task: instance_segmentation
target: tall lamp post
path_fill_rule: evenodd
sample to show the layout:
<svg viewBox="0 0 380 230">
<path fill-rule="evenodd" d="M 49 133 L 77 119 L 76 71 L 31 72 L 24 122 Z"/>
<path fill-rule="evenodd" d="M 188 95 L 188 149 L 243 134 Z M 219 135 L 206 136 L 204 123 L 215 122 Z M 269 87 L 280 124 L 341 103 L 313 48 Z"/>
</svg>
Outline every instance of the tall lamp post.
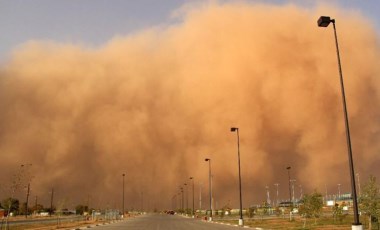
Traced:
<svg viewBox="0 0 380 230">
<path fill-rule="evenodd" d="M 30 181 L 27 186 L 27 194 L 26 199 L 25 214 L 25 218 L 27 218 L 28 214 L 28 204 L 30 192 Z"/>
<path fill-rule="evenodd" d="M 179 213 L 182 213 L 182 191 L 180 186 L 179 190 L 180 188 L 179 194 L 178 192 L 179 198 Z"/>
<path fill-rule="evenodd" d="M 279 183 L 275 183 L 274 185 L 276 186 L 276 206 L 278 206 L 279 202 L 278 203 L 278 198 L 279 192 L 278 191 Z"/>
<path fill-rule="evenodd" d="M 290 171 L 291 167 L 289 166 L 285 169 L 287 169 L 288 173 L 289 191 L 289 203 L 290 207 L 289 218 L 290 222 L 292 220 L 292 216 L 293 202 L 291 194 L 291 186 Z"/>
<path fill-rule="evenodd" d="M 231 132 L 237 132 L 237 138 L 238 156 L 238 163 L 239 181 L 239 186 L 240 204 L 240 213 L 239 226 L 243 226 L 243 222 L 242 207 L 242 197 L 241 180 L 241 174 L 240 157 L 240 147 L 239 132 L 239 128 L 235 127 L 232 127 L 231 130 Z"/>
<path fill-rule="evenodd" d="M 53 187 L 51 191 L 50 210 L 49 215 L 51 216 L 53 212 L 53 203 L 54 193 L 54 189 Z"/>
<path fill-rule="evenodd" d="M 209 190 L 210 206 L 210 214 L 209 221 L 212 221 L 212 193 L 211 178 L 211 159 L 207 158 L 204 160 L 209 162 Z"/>
<path fill-rule="evenodd" d="M 184 185 L 186 189 L 185 193 L 186 199 L 186 211 L 185 212 L 187 216 L 188 212 L 188 188 L 187 183 L 184 183 Z"/>
<path fill-rule="evenodd" d="M 289 202 L 292 203 L 291 189 L 291 185 L 290 172 L 291 167 L 289 166 L 286 168 L 288 172 L 288 176 L 289 190 Z"/>
<path fill-rule="evenodd" d="M 338 188 L 338 199 L 340 199 L 341 195 L 341 189 L 340 191 L 341 185 L 342 184 L 337 184 Z"/>
<path fill-rule="evenodd" d="M 124 218 L 125 208 L 124 204 L 125 206 L 124 194 L 125 196 L 125 187 L 124 187 L 125 185 L 124 180 L 125 176 L 124 172 L 122 175 L 123 179 L 123 185 L 122 192 L 123 190 L 122 199 L 122 203 L 123 201 L 122 206 L 122 218 Z"/>
<path fill-rule="evenodd" d="M 141 212 L 143 215 L 144 211 L 144 194 L 145 193 L 141 192 Z"/>
<path fill-rule="evenodd" d="M 182 187 L 180 187 L 181 193 L 182 202 L 181 200 L 182 204 L 181 211 L 183 213 L 185 205 L 184 207 L 184 192 Z"/>
<path fill-rule="evenodd" d="M 354 217 L 354 222 L 352 225 L 352 229 L 363 229 L 363 228 L 359 220 L 356 189 L 355 179 L 354 166 L 353 161 L 351 144 L 348 117 L 345 94 L 342 70 L 338 42 L 336 28 L 335 23 L 335 19 L 331 19 L 330 17 L 326 16 L 321 16 L 317 22 L 319 27 L 327 27 L 331 22 L 333 25 L 335 40 L 336 50 L 338 62 L 338 66 L 340 79 L 340 83 L 342 96 L 343 109 L 345 121 L 346 135 L 349 164 L 351 183 L 352 197 L 353 201 Z"/>
<path fill-rule="evenodd" d="M 188 179 L 192 180 L 192 215 L 194 219 L 195 216 L 194 201 L 194 179 L 195 178 L 191 177 Z"/>
</svg>

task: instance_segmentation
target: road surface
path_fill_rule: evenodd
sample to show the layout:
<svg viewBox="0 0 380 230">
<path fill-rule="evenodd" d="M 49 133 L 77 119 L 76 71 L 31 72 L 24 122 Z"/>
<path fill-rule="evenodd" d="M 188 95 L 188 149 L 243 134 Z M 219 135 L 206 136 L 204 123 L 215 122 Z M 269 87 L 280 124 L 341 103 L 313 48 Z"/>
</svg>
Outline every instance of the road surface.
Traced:
<svg viewBox="0 0 380 230">
<path fill-rule="evenodd" d="M 159 214 L 147 214 L 139 217 L 128 219 L 124 221 L 104 226 L 99 226 L 94 228 L 94 230 L 117 230 L 121 229 L 136 230 L 195 230 L 238 230 L 238 227 L 225 225 L 214 223 L 210 223 L 196 219 L 189 218 L 175 215 Z"/>
</svg>

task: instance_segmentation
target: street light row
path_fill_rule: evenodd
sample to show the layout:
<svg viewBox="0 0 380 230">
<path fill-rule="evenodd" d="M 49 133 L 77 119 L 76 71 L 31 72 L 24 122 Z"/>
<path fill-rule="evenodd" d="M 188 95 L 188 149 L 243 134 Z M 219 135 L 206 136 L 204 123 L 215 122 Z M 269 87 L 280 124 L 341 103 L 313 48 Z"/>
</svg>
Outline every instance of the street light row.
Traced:
<svg viewBox="0 0 380 230">
<path fill-rule="evenodd" d="M 239 199 L 240 203 L 239 216 L 240 214 L 239 222 L 239 226 L 243 226 L 242 204 L 242 195 L 241 178 L 241 174 L 240 155 L 240 143 L 239 128 L 235 127 L 230 128 L 231 132 L 235 132 L 236 130 L 237 136 L 237 140 L 238 160 L 238 165 L 239 185 Z M 209 208 L 210 212 L 209 221 L 212 221 L 212 183 L 211 164 L 211 159 L 209 158 L 205 158 L 205 162 L 209 162 Z"/>
<path fill-rule="evenodd" d="M 359 220 L 356 191 L 355 178 L 354 168 L 351 143 L 349 126 L 348 117 L 345 94 L 341 64 L 338 42 L 335 23 L 335 19 L 331 19 L 330 17 L 326 16 L 321 16 L 317 22 L 319 27 L 327 27 L 331 22 L 333 25 L 335 40 L 336 50 L 338 62 L 338 67 L 340 79 L 344 117 L 345 122 L 346 134 L 347 145 L 349 164 L 350 173 L 352 196 L 353 200 L 354 214 L 354 222 L 352 225 L 352 229 L 362 230 L 362 226 Z M 240 160 L 239 137 L 239 129 L 235 127 L 231 127 L 231 132 L 237 132 L 238 146 L 238 159 L 239 181 L 240 209 L 240 213 L 239 226 L 243 226 L 242 207 L 241 180 L 240 167 Z M 209 157 L 204 160 L 209 162 L 209 182 L 210 204 L 210 215 L 209 220 L 212 221 L 212 198 L 211 175 L 211 160 Z M 289 200 L 292 201 L 290 185 L 291 182 L 290 177 L 290 171 L 291 167 L 289 165 L 286 169 L 288 170 L 289 188 Z"/>
</svg>

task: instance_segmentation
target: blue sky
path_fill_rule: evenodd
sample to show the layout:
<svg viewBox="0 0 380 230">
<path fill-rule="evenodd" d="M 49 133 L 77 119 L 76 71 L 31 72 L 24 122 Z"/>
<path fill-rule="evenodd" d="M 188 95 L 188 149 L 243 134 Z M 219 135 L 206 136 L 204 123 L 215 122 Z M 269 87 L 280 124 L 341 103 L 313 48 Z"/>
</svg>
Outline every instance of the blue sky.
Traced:
<svg viewBox="0 0 380 230">
<path fill-rule="evenodd" d="M 116 35 L 125 35 L 149 27 L 162 24 L 169 24 L 173 22 L 173 18 L 170 17 L 171 13 L 186 3 L 196 1 L 175 0 L 66 0 L 0 0 L 0 26 L 1 30 L 0 43 L 0 62 L 7 60 L 12 49 L 30 40 L 51 40 L 61 42 L 85 44 L 94 46 L 99 45 L 107 41 Z M 340 7 L 352 9 L 360 11 L 373 21 L 379 35 L 380 27 L 380 1 L 376 0 L 331 0 L 326 2 L 332 3 Z M 307 7 L 311 8 L 315 6 L 316 2 L 323 2 L 324 0 L 315 1 L 309 0 L 276 0 L 266 1 L 252 0 L 247 2 L 266 2 L 276 4 L 285 4 L 290 2 Z M 234 2 L 229 0 L 223 0 L 223 2 Z"/>
</svg>

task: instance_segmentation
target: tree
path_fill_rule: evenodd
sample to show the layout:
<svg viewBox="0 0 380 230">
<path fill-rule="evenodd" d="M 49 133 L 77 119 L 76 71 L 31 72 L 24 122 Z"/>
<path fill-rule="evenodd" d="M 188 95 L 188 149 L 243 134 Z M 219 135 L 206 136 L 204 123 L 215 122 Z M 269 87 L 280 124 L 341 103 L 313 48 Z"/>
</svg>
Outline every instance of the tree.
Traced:
<svg viewBox="0 0 380 230">
<path fill-rule="evenodd" d="M 332 209 L 333 213 L 334 221 L 335 223 L 338 219 L 341 224 L 343 220 L 347 215 L 348 214 L 343 213 L 343 208 L 345 205 L 344 201 L 340 206 L 337 202 Z"/>
<path fill-rule="evenodd" d="M 322 194 L 319 193 L 315 191 L 313 193 L 309 195 L 309 194 L 304 195 L 303 199 L 302 200 L 302 204 L 299 209 L 299 213 L 305 217 L 304 227 L 306 224 L 306 218 L 314 218 L 315 223 L 316 225 L 317 219 L 321 214 L 323 206 L 323 201 Z"/>
<path fill-rule="evenodd" d="M 11 198 L 7 198 L 2 201 L 3 206 L 6 210 L 8 213 L 8 211 L 11 212 L 15 212 L 19 210 L 19 200 L 17 199 Z"/>
<path fill-rule="evenodd" d="M 26 202 L 24 202 L 20 205 L 22 206 L 19 206 L 18 214 L 21 215 L 23 215 L 30 214 L 32 211 L 31 207 L 28 207 L 27 213 L 26 210 L 26 206 L 27 208 Z"/>
<path fill-rule="evenodd" d="M 247 214 L 249 218 L 253 218 L 257 210 L 256 207 L 252 207 L 254 206 L 250 207 L 249 208 Z"/>
<path fill-rule="evenodd" d="M 264 202 L 263 207 L 262 205 L 263 209 L 263 214 L 266 215 L 270 215 L 270 204 L 268 202 Z"/>
<path fill-rule="evenodd" d="M 360 195 L 359 202 L 361 207 L 361 211 L 369 218 L 369 229 L 372 229 L 372 219 L 373 217 L 378 218 L 380 214 L 380 197 L 379 188 L 377 184 L 376 183 L 376 179 L 377 178 L 372 175 L 370 175 L 368 182 L 364 185 L 361 196 Z"/>
<path fill-rule="evenodd" d="M 44 208 L 42 204 L 37 204 L 37 207 L 35 204 L 31 209 L 33 213 L 38 213 L 40 211 L 44 210 Z"/>
<path fill-rule="evenodd" d="M 88 212 L 88 206 L 82 205 L 77 205 L 76 208 L 76 214 L 82 215 L 85 213 L 83 212 Z"/>
</svg>

